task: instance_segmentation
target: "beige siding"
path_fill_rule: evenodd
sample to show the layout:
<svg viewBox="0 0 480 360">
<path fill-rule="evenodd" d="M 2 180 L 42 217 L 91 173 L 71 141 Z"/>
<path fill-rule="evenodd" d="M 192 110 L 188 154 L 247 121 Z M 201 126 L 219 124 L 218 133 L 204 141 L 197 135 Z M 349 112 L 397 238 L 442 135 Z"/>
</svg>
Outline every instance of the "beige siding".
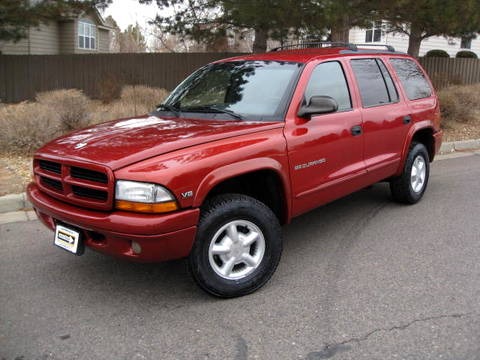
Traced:
<svg viewBox="0 0 480 360">
<path fill-rule="evenodd" d="M 51 22 L 47 25 L 43 24 L 38 27 L 40 28 L 31 29 L 30 34 L 30 48 L 31 54 L 42 55 L 46 55 L 59 54 L 59 28 L 57 22 Z"/>
<path fill-rule="evenodd" d="M 3 54 L 20 55 L 25 55 L 29 54 L 36 55 L 42 55 L 59 54 L 59 30 L 56 22 L 51 22 L 47 24 L 40 24 L 38 28 L 34 27 L 29 30 L 29 36 L 25 39 L 23 39 L 16 43 L 12 42 L 4 43 L 0 48 Z"/>
<path fill-rule="evenodd" d="M 71 21 L 63 22 L 59 23 L 59 32 L 60 54 L 69 54 L 74 53 L 76 45 L 75 28 L 75 21 Z"/>
<path fill-rule="evenodd" d="M 105 53 L 109 52 L 110 50 L 110 31 L 103 29 L 97 28 L 98 37 L 97 41 L 98 47 L 98 52 Z"/>
<path fill-rule="evenodd" d="M 28 54 L 29 44 L 29 43 L 28 39 L 23 39 L 16 43 L 12 42 L 0 42 L 0 50 L 2 54 L 9 55 L 24 55 Z"/>
</svg>

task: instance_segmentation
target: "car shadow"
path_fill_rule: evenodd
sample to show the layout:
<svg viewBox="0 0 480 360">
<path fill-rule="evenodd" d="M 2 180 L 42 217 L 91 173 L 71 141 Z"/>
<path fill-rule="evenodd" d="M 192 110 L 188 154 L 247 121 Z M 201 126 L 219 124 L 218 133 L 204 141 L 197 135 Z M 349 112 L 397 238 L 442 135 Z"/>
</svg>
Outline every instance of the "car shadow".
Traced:
<svg viewBox="0 0 480 360">
<path fill-rule="evenodd" d="M 59 277 L 55 285 L 60 288 L 70 288 L 73 282 L 75 287 L 72 291 L 87 297 L 86 301 L 92 302 L 109 300 L 143 304 L 145 306 L 156 304 L 166 308 L 180 308 L 190 303 L 216 301 L 218 300 L 200 290 L 190 275 L 186 259 L 154 264 L 135 263 L 106 256 L 88 249 L 83 256 L 76 258 L 67 253 L 56 251 L 57 259 L 44 265 L 43 272 L 68 273 L 69 277 Z M 386 184 L 377 184 L 314 210 L 295 219 L 283 228 L 284 238 L 284 251 L 277 273 L 267 287 L 273 291 L 276 282 L 281 283 L 282 275 L 295 278 L 296 273 L 294 265 L 302 262 L 305 254 L 319 252 L 316 256 L 319 262 L 324 261 L 321 248 L 348 237 L 348 229 L 357 226 L 369 212 L 390 203 L 390 193 Z"/>
</svg>

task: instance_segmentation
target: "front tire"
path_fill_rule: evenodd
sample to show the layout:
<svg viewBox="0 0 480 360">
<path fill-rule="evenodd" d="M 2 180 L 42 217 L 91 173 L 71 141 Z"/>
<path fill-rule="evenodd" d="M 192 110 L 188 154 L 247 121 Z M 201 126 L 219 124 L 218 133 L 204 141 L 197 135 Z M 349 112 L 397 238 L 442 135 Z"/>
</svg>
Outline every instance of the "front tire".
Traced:
<svg viewBox="0 0 480 360">
<path fill-rule="evenodd" d="M 409 204 L 415 204 L 422 198 L 428 183 L 430 166 L 429 157 L 427 150 L 423 144 L 414 142 L 411 146 L 405 162 L 403 173 L 398 177 L 390 181 L 390 187 L 393 199 L 398 202 Z"/>
<path fill-rule="evenodd" d="M 194 279 L 201 288 L 209 293 L 219 297 L 229 298 L 246 295 L 255 291 L 265 284 L 273 274 L 280 260 L 282 249 L 281 228 L 277 218 L 270 208 L 252 197 L 238 194 L 224 194 L 216 197 L 206 203 L 202 210 L 195 242 L 189 257 L 189 267 Z"/>
</svg>

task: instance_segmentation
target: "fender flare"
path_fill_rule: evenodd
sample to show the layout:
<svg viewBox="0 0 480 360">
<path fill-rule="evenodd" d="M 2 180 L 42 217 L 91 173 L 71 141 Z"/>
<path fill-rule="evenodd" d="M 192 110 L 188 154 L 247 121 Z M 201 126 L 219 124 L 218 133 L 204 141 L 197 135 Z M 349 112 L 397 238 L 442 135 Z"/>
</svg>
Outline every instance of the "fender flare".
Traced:
<svg viewBox="0 0 480 360">
<path fill-rule="evenodd" d="M 424 120 L 415 123 L 409 130 L 403 148 L 402 152 L 401 161 L 397 173 L 401 173 L 404 167 L 407 155 L 413 138 L 417 132 L 426 129 L 432 130 L 432 134 L 434 131 L 434 123 L 430 120 Z"/>
<path fill-rule="evenodd" d="M 261 158 L 255 158 L 229 164 L 215 169 L 206 175 L 200 183 L 195 191 L 195 195 L 192 206 L 195 207 L 200 207 L 211 190 L 220 183 L 226 180 L 253 172 L 264 170 L 272 170 L 279 176 L 283 192 L 285 197 L 286 215 L 287 223 L 291 218 L 291 200 L 290 182 L 289 177 L 285 175 L 288 171 L 281 163 L 274 159 L 263 157 Z"/>
</svg>

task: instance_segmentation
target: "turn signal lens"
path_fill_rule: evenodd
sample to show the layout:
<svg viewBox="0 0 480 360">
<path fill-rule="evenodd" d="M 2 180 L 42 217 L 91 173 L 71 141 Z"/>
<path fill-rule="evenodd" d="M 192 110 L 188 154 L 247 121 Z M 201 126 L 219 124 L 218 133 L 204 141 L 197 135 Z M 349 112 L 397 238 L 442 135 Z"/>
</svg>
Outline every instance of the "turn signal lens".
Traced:
<svg viewBox="0 0 480 360">
<path fill-rule="evenodd" d="M 122 200 L 117 200 L 115 205 L 117 209 L 121 210 L 137 212 L 146 213 L 162 213 L 171 212 L 177 210 L 178 208 L 176 201 L 172 201 L 160 203 L 143 203 L 133 202 Z"/>
</svg>

